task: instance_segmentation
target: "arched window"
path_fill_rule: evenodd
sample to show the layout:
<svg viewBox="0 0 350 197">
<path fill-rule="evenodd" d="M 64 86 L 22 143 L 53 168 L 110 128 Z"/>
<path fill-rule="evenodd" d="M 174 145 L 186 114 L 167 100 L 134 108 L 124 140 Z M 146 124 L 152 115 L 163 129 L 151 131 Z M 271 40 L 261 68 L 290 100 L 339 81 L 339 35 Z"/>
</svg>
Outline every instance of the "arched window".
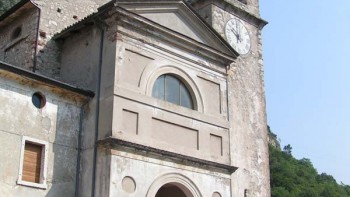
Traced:
<svg viewBox="0 0 350 197">
<path fill-rule="evenodd" d="M 157 78 L 152 90 L 152 96 L 156 98 L 170 102 L 187 108 L 194 109 L 193 101 L 190 93 L 186 86 L 183 82 L 173 75 L 168 74 L 164 74 Z"/>
</svg>

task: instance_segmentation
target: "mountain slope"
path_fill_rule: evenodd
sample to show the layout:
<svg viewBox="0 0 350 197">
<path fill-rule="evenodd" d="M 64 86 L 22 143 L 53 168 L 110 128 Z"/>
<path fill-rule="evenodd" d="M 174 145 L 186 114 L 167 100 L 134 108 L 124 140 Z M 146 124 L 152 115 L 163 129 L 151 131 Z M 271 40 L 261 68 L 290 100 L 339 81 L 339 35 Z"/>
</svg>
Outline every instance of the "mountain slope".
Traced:
<svg viewBox="0 0 350 197">
<path fill-rule="evenodd" d="M 281 150 L 277 139 L 277 135 L 273 134 L 268 127 L 270 146 L 269 144 L 270 155 L 271 197 L 350 197 L 350 185 L 338 184 L 332 176 L 325 173 L 318 174 L 317 170 L 313 167 L 312 163 L 309 159 L 305 158 L 299 160 L 293 157 L 292 152 L 292 148 L 289 144 Z"/>
</svg>

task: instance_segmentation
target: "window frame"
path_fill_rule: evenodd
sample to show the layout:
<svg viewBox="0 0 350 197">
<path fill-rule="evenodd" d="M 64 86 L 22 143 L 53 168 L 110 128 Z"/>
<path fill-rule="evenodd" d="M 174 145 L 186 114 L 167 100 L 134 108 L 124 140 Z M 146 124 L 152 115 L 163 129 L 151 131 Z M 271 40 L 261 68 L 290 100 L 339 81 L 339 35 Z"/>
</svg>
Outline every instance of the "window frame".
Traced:
<svg viewBox="0 0 350 197">
<path fill-rule="evenodd" d="M 19 167 L 17 184 L 20 185 L 38 188 L 45 189 L 47 189 L 47 182 L 46 184 L 47 179 L 47 175 L 48 155 L 48 151 L 49 143 L 45 141 L 32 138 L 30 137 L 24 136 L 22 137 L 21 148 L 20 163 Z M 25 147 L 26 143 L 29 143 L 42 146 L 41 159 L 41 164 L 40 178 L 39 183 L 24 181 L 22 178 L 23 167 L 24 159 Z"/>
<path fill-rule="evenodd" d="M 171 73 L 165 73 L 160 75 L 155 79 L 155 80 L 152 87 L 151 93 L 152 97 L 169 103 L 189 109 L 193 110 L 197 110 L 197 108 L 195 104 L 195 100 L 193 94 L 193 92 L 186 83 L 181 77 L 175 74 Z M 167 76 L 171 77 L 176 79 L 178 83 L 178 95 L 179 95 L 178 99 L 179 103 L 178 104 L 167 100 Z M 164 94 L 162 96 L 163 98 L 156 97 L 156 95 L 153 95 L 154 89 L 160 77 L 163 77 L 164 79 L 163 83 L 164 91 L 163 89 Z M 181 91 L 183 88 L 188 94 L 189 98 L 191 102 L 191 107 L 188 107 L 184 105 L 182 105 L 182 96 Z"/>
<path fill-rule="evenodd" d="M 154 65 L 150 65 L 145 68 L 141 76 L 139 84 L 140 92 L 151 98 L 149 101 L 151 106 L 152 106 L 166 110 L 169 110 L 167 102 L 164 101 L 160 102 L 154 102 L 158 100 L 152 97 L 152 89 L 155 82 L 158 77 L 163 74 L 173 74 L 181 78 L 186 84 L 189 89 L 192 96 L 194 106 L 194 110 L 189 109 L 184 107 L 178 107 L 178 113 L 181 113 L 187 117 L 189 110 L 193 113 L 195 112 L 204 113 L 203 98 L 201 94 L 200 90 L 197 84 L 198 73 L 196 74 L 186 68 L 182 68 L 174 65 L 169 64 L 166 62 L 160 64 Z M 171 105 L 178 106 L 173 104 Z"/>
</svg>

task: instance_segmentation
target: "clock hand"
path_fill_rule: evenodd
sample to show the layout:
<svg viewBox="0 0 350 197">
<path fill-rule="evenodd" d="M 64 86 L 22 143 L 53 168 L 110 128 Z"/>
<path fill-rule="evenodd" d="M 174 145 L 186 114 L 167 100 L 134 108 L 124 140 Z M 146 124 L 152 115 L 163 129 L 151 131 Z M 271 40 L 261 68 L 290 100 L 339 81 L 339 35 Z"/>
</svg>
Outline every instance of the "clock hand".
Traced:
<svg viewBox="0 0 350 197">
<path fill-rule="evenodd" d="M 240 26 L 238 28 L 239 40 L 242 41 L 242 33 L 241 35 L 242 31 L 242 25 L 239 24 L 238 26 Z"/>
<path fill-rule="evenodd" d="M 241 26 L 237 21 L 235 25 L 237 30 L 236 33 L 237 33 L 236 36 L 238 41 L 241 42 L 242 41 L 241 34 Z"/>
<path fill-rule="evenodd" d="M 239 34 L 232 28 L 230 29 L 232 33 L 236 36 L 237 42 L 238 43 L 240 39 L 239 36 Z"/>
<path fill-rule="evenodd" d="M 239 35 L 238 34 L 233 28 L 231 28 L 231 32 L 234 33 L 235 36 Z"/>
</svg>

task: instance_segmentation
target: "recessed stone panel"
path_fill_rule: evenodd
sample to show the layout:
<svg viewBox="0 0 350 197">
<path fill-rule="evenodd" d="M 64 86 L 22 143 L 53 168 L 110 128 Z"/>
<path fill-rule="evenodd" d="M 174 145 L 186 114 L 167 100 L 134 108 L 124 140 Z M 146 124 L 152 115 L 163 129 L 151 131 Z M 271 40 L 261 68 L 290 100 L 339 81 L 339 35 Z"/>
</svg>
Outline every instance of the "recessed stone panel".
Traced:
<svg viewBox="0 0 350 197">
<path fill-rule="evenodd" d="M 153 118 L 152 121 L 152 138 L 155 139 L 168 143 L 172 145 L 177 146 L 194 149 L 198 150 L 198 131 L 193 129 L 189 128 L 169 122 Z"/>
<path fill-rule="evenodd" d="M 216 156 L 221 156 L 223 155 L 222 146 L 222 137 L 220 136 L 215 135 L 211 134 L 210 135 L 210 151 L 211 155 Z"/>
<path fill-rule="evenodd" d="M 201 85 L 203 90 L 202 92 L 204 99 L 204 111 L 208 114 L 221 114 L 221 101 L 220 88 L 220 84 L 208 80 L 200 77 L 201 81 Z"/>
<path fill-rule="evenodd" d="M 122 131 L 126 133 L 133 134 L 137 135 L 138 131 L 138 113 L 123 109 L 122 116 L 123 117 L 122 124 Z"/>
<path fill-rule="evenodd" d="M 126 49 L 125 51 L 123 64 L 120 69 L 120 80 L 123 84 L 127 84 L 132 86 L 134 87 L 138 87 L 141 75 L 144 69 L 149 62 L 153 60 L 153 59 L 133 51 Z"/>
</svg>

